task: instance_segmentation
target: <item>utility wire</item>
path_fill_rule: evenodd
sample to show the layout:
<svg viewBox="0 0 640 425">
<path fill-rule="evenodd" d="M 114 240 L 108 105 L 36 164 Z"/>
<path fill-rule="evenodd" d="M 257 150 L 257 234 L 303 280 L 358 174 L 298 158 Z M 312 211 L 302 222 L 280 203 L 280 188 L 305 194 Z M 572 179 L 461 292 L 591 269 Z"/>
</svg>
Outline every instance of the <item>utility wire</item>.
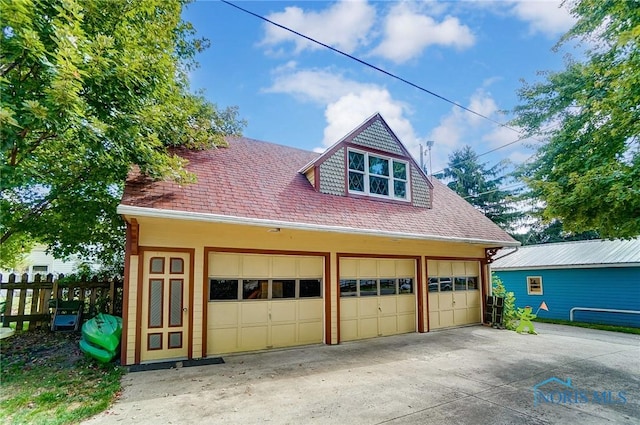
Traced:
<svg viewBox="0 0 640 425">
<path fill-rule="evenodd" d="M 526 186 L 526 184 L 524 183 L 515 183 L 513 184 L 491 190 L 463 197 L 463 199 L 475 198 L 480 196 L 497 192 L 511 188 L 514 188 L 520 186 Z"/>
<path fill-rule="evenodd" d="M 459 108 L 491 122 L 499 126 L 520 134 L 522 134 L 520 131 L 506 124 L 493 119 L 483 114 L 473 110 L 447 98 L 390 72 L 383 69 L 361 59 L 317 40 L 269 19 L 226 0 L 219 0 L 223 3 L 226 4 L 255 17 L 296 35 L 326 48 L 339 54 L 356 61 L 364 65 L 411 86 L 430 95 L 440 99 Z"/>
</svg>

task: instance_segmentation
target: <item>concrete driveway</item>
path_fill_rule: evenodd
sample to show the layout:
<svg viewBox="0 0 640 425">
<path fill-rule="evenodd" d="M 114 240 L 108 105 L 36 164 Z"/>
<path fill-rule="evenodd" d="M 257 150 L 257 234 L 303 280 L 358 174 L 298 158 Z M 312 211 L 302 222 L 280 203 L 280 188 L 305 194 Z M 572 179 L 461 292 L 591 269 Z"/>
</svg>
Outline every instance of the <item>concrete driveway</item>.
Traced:
<svg viewBox="0 0 640 425">
<path fill-rule="evenodd" d="M 85 424 L 415 424 L 566 424 L 640 423 L 640 336 L 537 323 L 538 336 L 476 326 L 421 334 L 409 334 L 341 344 L 337 346 L 315 346 L 224 357 L 225 364 L 155 371 L 130 373 L 123 378 L 124 391 L 119 401 L 109 410 L 90 420 Z"/>
</svg>

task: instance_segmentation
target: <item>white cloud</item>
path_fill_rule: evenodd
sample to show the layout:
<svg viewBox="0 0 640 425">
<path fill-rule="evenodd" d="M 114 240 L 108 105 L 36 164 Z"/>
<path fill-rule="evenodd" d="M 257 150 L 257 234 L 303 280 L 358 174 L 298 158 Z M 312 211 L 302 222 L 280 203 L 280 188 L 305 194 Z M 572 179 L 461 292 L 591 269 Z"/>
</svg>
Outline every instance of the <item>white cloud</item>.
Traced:
<svg viewBox="0 0 640 425">
<path fill-rule="evenodd" d="M 279 68 L 274 71 L 274 83 L 262 92 L 291 94 L 301 100 L 310 101 L 324 105 L 334 101 L 347 94 L 354 92 L 358 92 L 376 86 L 372 84 L 364 84 L 351 80 L 346 79 L 341 75 L 326 69 L 297 69 L 295 63 L 291 62 L 285 66 Z"/>
<path fill-rule="evenodd" d="M 302 8 L 294 6 L 285 8 L 284 12 L 278 12 L 267 15 L 268 19 L 343 51 L 351 54 L 357 47 L 368 44 L 367 36 L 375 21 L 376 12 L 374 7 L 368 4 L 366 0 L 343 0 L 321 11 L 309 11 L 305 12 Z M 291 42 L 295 44 L 296 54 L 306 49 L 318 49 L 322 47 L 283 29 L 267 23 L 264 25 L 265 33 L 261 45 L 274 46 L 282 43 Z"/>
<path fill-rule="evenodd" d="M 397 63 L 401 63 L 416 57 L 420 55 L 424 49 L 432 45 L 449 46 L 461 49 L 472 46 L 475 42 L 475 38 L 469 27 L 460 23 L 457 18 L 450 16 L 445 17 L 442 21 L 438 22 L 433 18 L 418 11 L 410 4 L 404 2 L 393 6 L 385 19 L 384 28 L 384 40 L 373 50 L 372 54 L 384 57 Z"/>
<path fill-rule="evenodd" d="M 571 28 L 575 22 L 575 18 L 570 13 L 566 5 L 562 5 L 561 0 L 518 0 L 510 11 L 521 20 L 528 22 L 530 32 L 534 34 L 539 33 L 552 37 L 562 34 Z"/>
<path fill-rule="evenodd" d="M 324 131 L 323 146 L 328 147 L 341 139 L 374 113 L 379 112 L 390 127 L 407 148 L 411 150 L 417 146 L 418 140 L 410 121 L 406 118 L 407 106 L 401 102 L 392 98 L 391 94 L 386 89 L 379 87 L 375 88 L 367 88 L 358 92 L 350 93 L 327 105 L 325 112 L 325 118 L 328 124 Z"/>
<path fill-rule="evenodd" d="M 427 138 L 435 142 L 433 149 L 432 147 L 434 172 L 439 172 L 447 166 L 449 156 L 453 151 L 461 148 L 465 145 L 470 145 L 477 154 L 481 154 L 495 148 L 510 142 L 518 138 L 518 134 L 504 127 L 498 127 L 486 119 L 453 106 L 448 114 L 442 117 L 438 126 L 432 130 Z M 498 105 L 490 93 L 481 88 L 474 92 L 465 106 L 470 109 L 499 122 L 505 121 L 504 117 L 500 115 Z M 505 156 L 501 152 L 493 157 L 498 160 L 484 158 L 492 165 Z M 517 144 L 518 149 L 523 145 Z"/>
<path fill-rule="evenodd" d="M 346 78 L 327 69 L 297 69 L 295 63 L 291 62 L 276 70 L 273 85 L 263 92 L 290 94 L 302 100 L 310 101 L 325 106 L 325 117 L 327 124 L 325 128 L 321 147 L 313 150 L 320 152 L 341 139 L 374 113 L 379 112 L 399 138 L 416 158 L 419 153 L 419 140 L 407 116 L 410 112 L 408 106 L 402 102 L 394 99 L 386 88 L 372 84 L 364 84 Z"/>
</svg>

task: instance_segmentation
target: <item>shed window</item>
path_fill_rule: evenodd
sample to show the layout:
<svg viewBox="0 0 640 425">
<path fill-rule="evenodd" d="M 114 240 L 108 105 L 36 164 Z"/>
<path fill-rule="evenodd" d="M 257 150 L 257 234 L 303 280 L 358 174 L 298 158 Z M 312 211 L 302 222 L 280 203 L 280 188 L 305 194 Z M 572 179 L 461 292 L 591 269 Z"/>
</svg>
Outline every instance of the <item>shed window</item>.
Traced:
<svg viewBox="0 0 640 425">
<path fill-rule="evenodd" d="M 542 280 L 541 276 L 528 276 L 527 279 L 527 291 L 529 295 L 543 295 Z"/>
</svg>

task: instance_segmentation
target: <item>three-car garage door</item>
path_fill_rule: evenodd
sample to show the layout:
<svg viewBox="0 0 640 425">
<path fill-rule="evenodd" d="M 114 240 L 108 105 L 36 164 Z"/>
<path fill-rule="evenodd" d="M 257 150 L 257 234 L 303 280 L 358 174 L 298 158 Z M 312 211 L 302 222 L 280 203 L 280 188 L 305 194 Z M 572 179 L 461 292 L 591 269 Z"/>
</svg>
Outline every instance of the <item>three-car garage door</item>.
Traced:
<svg viewBox="0 0 640 425">
<path fill-rule="evenodd" d="M 318 343 L 323 342 L 323 281 L 324 257 L 222 253 L 209 253 L 209 277 L 207 321 L 207 355 Z"/>
<path fill-rule="evenodd" d="M 340 285 L 340 339 L 344 341 L 411 332 L 416 331 L 416 297 L 415 293 L 416 271 L 416 260 L 407 259 L 341 258 L 339 263 Z"/>
</svg>

